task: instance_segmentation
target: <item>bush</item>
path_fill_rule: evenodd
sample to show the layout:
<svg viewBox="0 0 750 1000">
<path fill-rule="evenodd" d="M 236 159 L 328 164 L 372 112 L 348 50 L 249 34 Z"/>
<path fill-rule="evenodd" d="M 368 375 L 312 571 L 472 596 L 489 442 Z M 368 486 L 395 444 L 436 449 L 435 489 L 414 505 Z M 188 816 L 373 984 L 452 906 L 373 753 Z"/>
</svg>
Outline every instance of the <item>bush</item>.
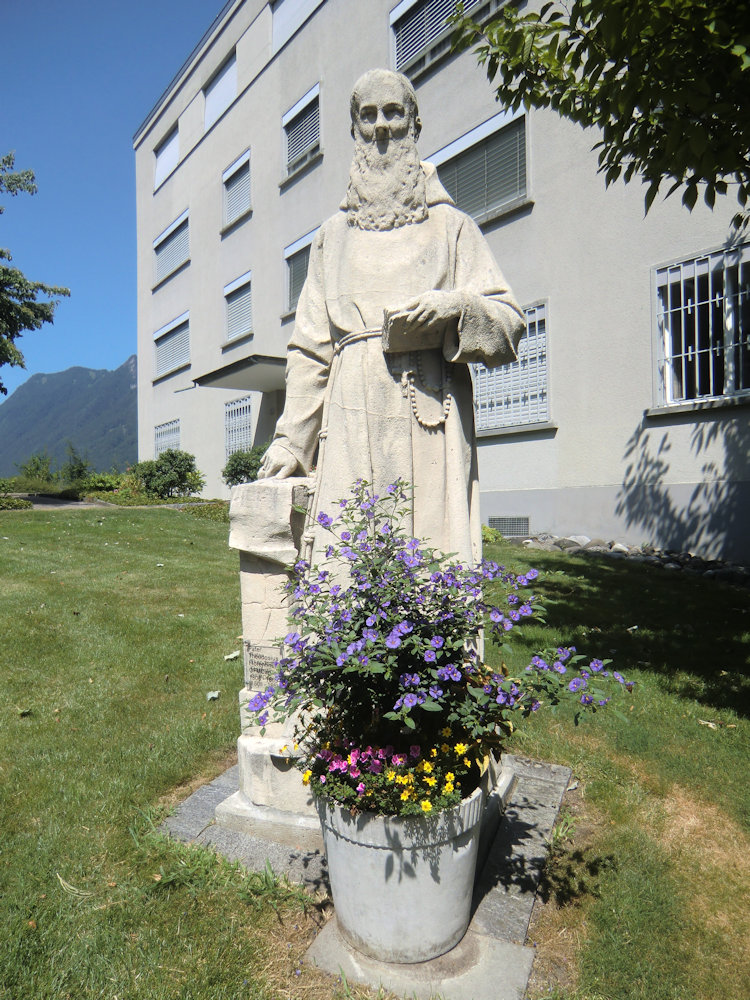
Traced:
<svg viewBox="0 0 750 1000">
<path fill-rule="evenodd" d="M 190 504 L 182 508 L 182 512 L 189 514 L 200 519 L 204 519 L 222 523 L 229 523 L 229 504 L 225 501 L 216 501 L 203 504 Z"/>
<path fill-rule="evenodd" d="M 33 504 L 30 500 L 12 497 L 5 495 L 0 495 L 0 510 L 20 510 L 31 509 L 33 508 Z"/>
<path fill-rule="evenodd" d="M 201 491 L 205 483 L 205 479 L 197 469 L 194 456 L 186 452 L 175 449 L 166 449 L 157 459 L 140 462 L 131 470 L 141 483 L 143 489 L 147 494 L 163 499 L 178 496 L 187 496 Z"/>
<path fill-rule="evenodd" d="M 498 544 L 502 542 L 503 538 L 502 534 L 498 529 L 492 528 L 487 525 L 482 525 L 481 531 L 482 535 L 482 540 L 484 544 Z"/>
<path fill-rule="evenodd" d="M 96 472 L 87 474 L 80 484 L 85 491 L 110 492 L 114 492 L 122 488 L 125 484 L 125 476 L 120 473 L 99 473 Z"/>
<path fill-rule="evenodd" d="M 228 459 L 222 473 L 222 477 L 228 486 L 233 486 L 241 483 L 252 482 L 256 480 L 259 468 L 269 444 L 267 441 L 265 444 L 255 446 L 249 450 L 242 450 L 234 452 Z"/>
</svg>

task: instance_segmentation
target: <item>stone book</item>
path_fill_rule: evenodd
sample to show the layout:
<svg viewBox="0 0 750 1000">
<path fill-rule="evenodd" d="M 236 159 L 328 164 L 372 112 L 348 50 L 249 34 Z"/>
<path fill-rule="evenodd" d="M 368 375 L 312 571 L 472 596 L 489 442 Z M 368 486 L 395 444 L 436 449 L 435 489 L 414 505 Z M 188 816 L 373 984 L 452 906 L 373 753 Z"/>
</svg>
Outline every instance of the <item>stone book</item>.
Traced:
<svg viewBox="0 0 750 1000">
<path fill-rule="evenodd" d="M 408 352 L 413 350 L 442 349 L 445 335 L 445 326 L 429 328 L 421 327 L 415 328 L 409 325 L 406 318 L 410 314 L 403 311 L 393 311 L 385 310 L 382 336 L 383 352 L 388 353 Z"/>
</svg>

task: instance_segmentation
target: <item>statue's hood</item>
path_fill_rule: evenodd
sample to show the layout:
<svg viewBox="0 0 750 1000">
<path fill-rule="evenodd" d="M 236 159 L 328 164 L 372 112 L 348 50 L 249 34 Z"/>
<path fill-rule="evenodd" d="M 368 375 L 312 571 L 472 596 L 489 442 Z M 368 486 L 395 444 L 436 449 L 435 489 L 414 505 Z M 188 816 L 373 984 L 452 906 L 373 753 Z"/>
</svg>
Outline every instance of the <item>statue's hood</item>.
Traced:
<svg viewBox="0 0 750 1000">
<path fill-rule="evenodd" d="M 439 179 L 436 166 L 430 162 L 421 161 L 421 166 L 426 178 L 426 196 L 428 207 L 439 204 L 455 205 L 453 200 L 444 187 Z"/>
<path fill-rule="evenodd" d="M 428 207 L 440 204 L 447 204 L 455 207 L 455 203 L 442 184 L 439 179 L 435 165 L 424 161 L 419 161 L 425 177 L 425 181 L 426 199 Z M 347 197 L 345 196 L 339 207 L 341 211 L 346 211 L 348 207 L 347 202 Z"/>
</svg>

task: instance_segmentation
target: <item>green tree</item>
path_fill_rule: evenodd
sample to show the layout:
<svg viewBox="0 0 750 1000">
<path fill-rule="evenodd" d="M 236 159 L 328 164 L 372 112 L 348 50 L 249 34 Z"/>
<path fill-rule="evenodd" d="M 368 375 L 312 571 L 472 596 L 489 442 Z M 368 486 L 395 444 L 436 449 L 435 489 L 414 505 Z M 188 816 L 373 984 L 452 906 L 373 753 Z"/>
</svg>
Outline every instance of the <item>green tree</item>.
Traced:
<svg viewBox="0 0 750 1000">
<path fill-rule="evenodd" d="M 84 480 L 88 475 L 91 470 L 91 464 L 86 457 L 82 456 L 77 450 L 70 440 L 66 446 L 66 450 L 67 458 L 60 468 L 60 478 L 65 482 L 72 484 Z"/>
<path fill-rule="evenodd" d="M 53 286 L 27 279 L 20 270 L 2 262 L 12 260 L 11 253 L 0 246 L 0 366 L 6 365 L 25 367 L 23 355 L 14 342 L 25 331 L 39 328 L 45 323 L 51 323 L 59 299 L 37 301 L 40 296 L 69 296 L 68 288 Z M 13 197 L 22 192 L 34 195 L 37 190 L 33 170 L 14 171 L 15 155 L 11 152 L 0 158 L 0 193 L 6 193 Z M 0 393 L 7 396 L 7 389 L 0 379 Z M 0 205 L 0 215 L 5 210 Z"/>
<path fill-rule="evenodd" d="M 17 464 L 19 471 L 26 479 L 44 483 L 51 483 L 55 479 L 56 475 L 52 468 L 52 457 L 45 451 L 33 453 L 25 463 Z"/>
<path fill-rule="evenodd" d="M 450 19 L 457 28 L 453 44 L 462 49 L 473 45 L 500 102 L 511 107 L 551 108 L 582 127 L 599 127 L 602 136 L 594 146 L 607 186 L 621 176 L 627 181 L 638 175 L 648 185 L 645 204 L 647 212 L 664 181 L 672 181 L 667 196 L 682 187 L 682 202 L 691 210 L 703 185 L 706 204 L 713 208 L 716 196 L 734 187 L 740 204 L 745 207 L 750 191 L 750 7 L 744 0 L 573 0 L 572 4 L 545 3 L 537 13 L 511 2 L 483 26 L 459 12 Z"/>
</svg>

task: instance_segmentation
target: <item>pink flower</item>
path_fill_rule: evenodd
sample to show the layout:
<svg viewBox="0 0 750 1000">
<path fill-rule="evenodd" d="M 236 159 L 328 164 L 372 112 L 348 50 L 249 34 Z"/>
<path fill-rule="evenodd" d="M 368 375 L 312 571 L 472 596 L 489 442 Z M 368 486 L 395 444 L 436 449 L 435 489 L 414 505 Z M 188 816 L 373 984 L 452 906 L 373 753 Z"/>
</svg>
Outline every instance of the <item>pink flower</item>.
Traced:
<svg viewBox="0 0 750 1000">
<path fill-rule="evenodd" d="M 361 782 L 357 785 L 356 790 L 359 796 L 363 796 L 365 792 L 365 788 L 364 783 Z"/>
<path fill-rule="evenodd" d="M 409 752 L 410 757 L 415 758 L 419 757 L 421 750 L 420 746 L 416 745 L 411 745 Z"/>
</svg>

